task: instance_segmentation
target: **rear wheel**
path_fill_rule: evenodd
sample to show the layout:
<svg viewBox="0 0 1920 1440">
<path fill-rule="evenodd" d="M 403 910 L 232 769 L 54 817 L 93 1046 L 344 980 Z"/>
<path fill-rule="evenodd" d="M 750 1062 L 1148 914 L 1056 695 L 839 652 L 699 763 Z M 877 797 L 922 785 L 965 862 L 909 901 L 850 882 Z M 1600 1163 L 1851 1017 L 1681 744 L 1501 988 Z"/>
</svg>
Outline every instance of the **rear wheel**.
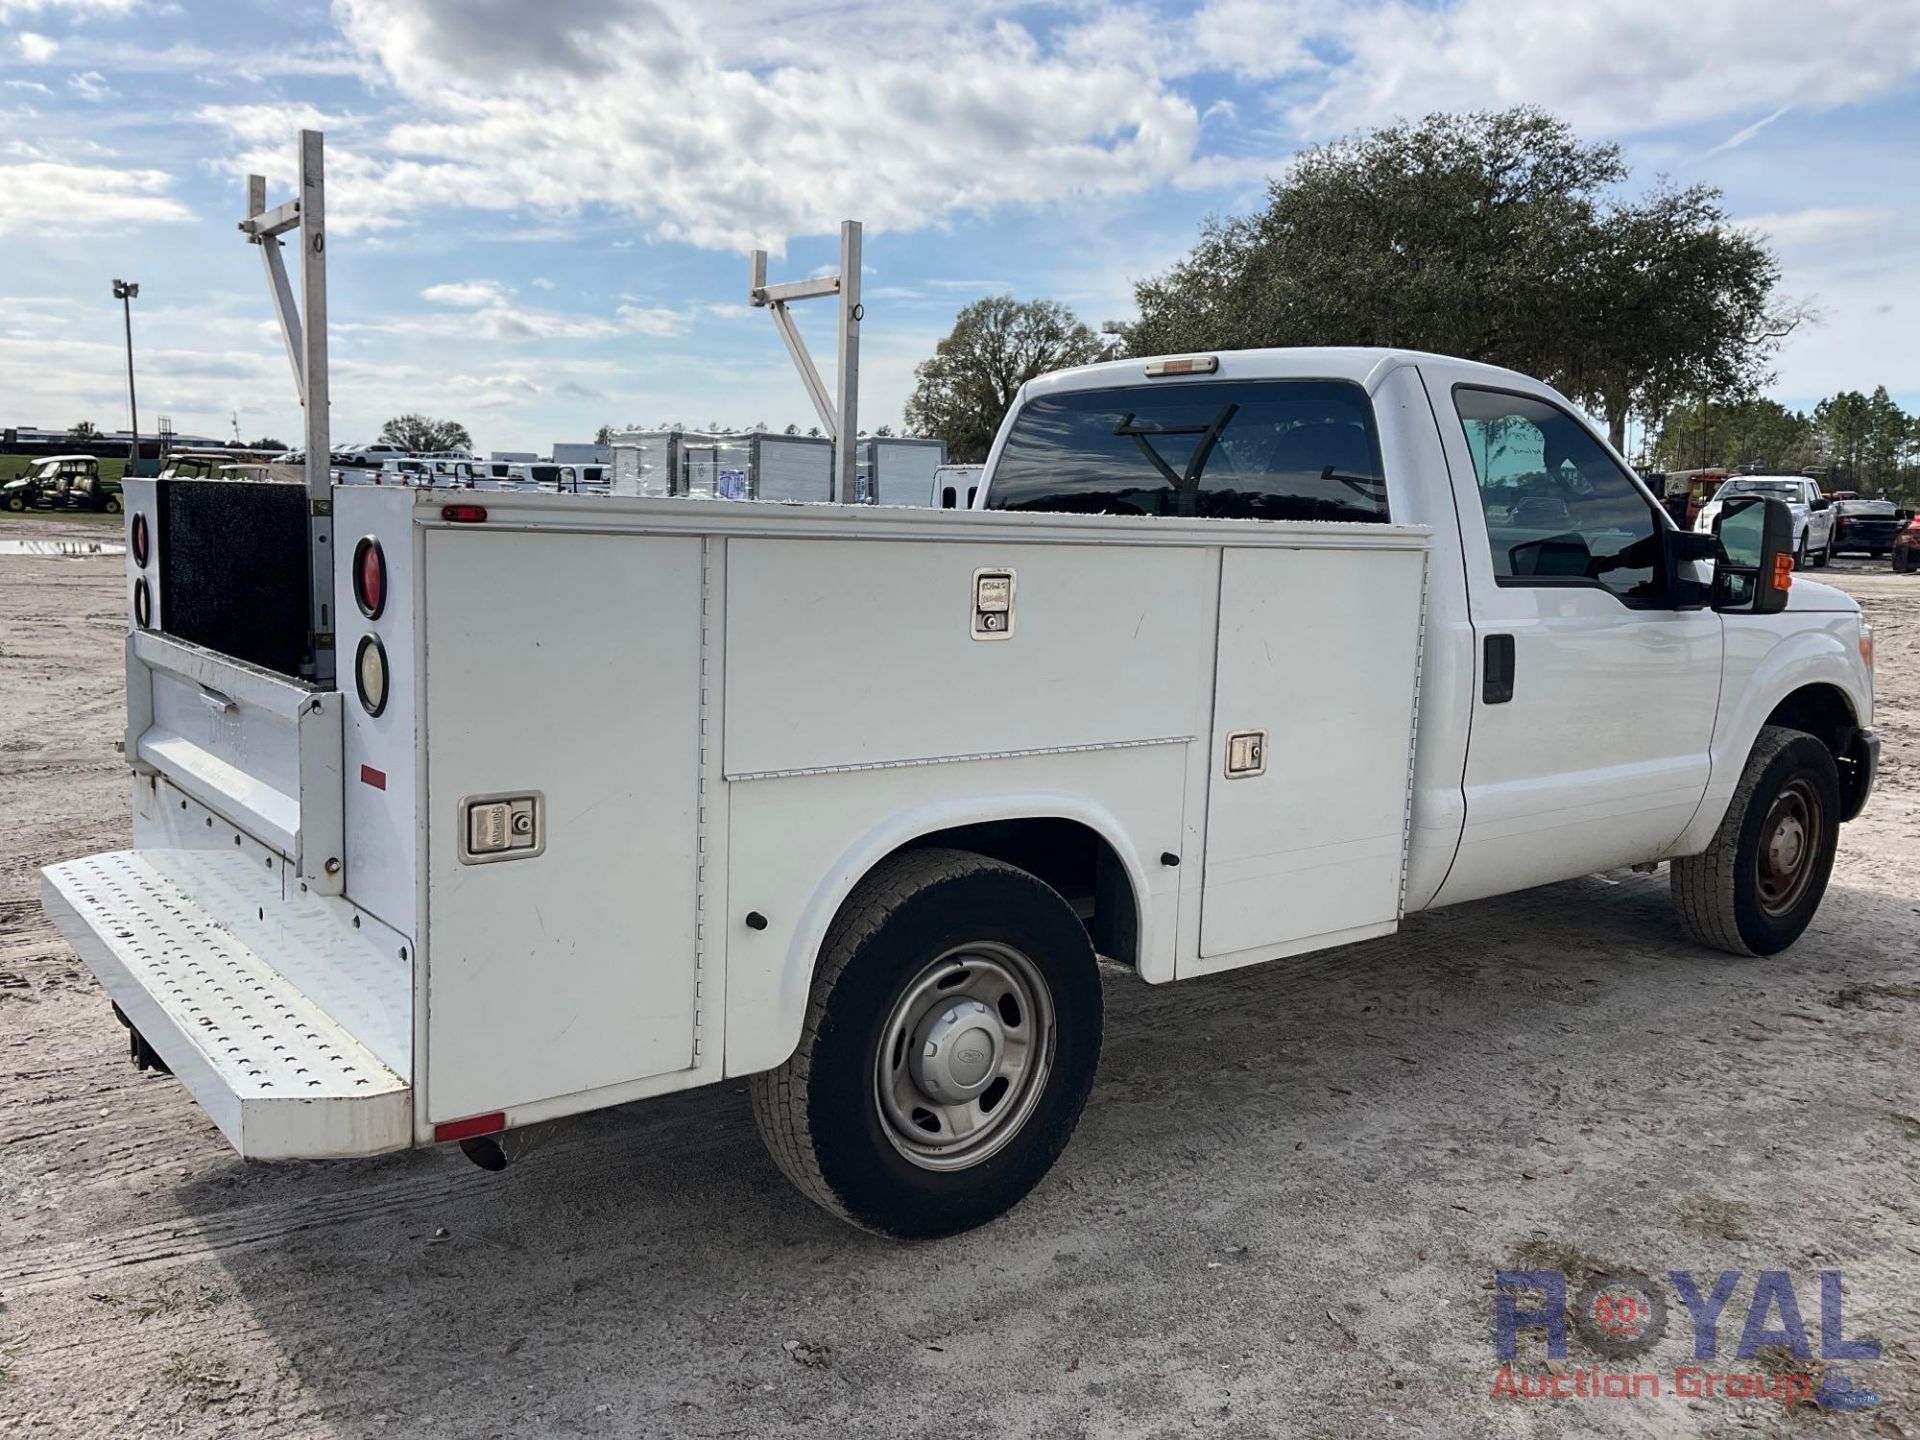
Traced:
<svg viewBox="0 0 1920 1440">
<path fill-rule="evenodd" d="M 122 512 L 122 501 L 119 495 L 109 495 L 105 500 L 102 507 L 106 513 L 118 514 Z"/>
<path fill-rule="evenodd" d="M 1816 913 L 1830 877 L 1837 841 L 1841 805 L 1835 761 L 1823 742 L 1803 732 L 1771 725 L 1762 730 L 1714 841 L 1703 854 L 1674 860 L 1670 868 L 1672 898 L 1691 936 L 1705 944 L 1737 954 L 1768 955 L 1784 949 L 1800 937 Z"/>
<path fill-rule="evenodd" d="M 5 509 L 11 512 L 21 512 L 27 509 L 27 503 L 24 497 L 18 494 L 13 494 L 5 497 L 4 502 Z"/>
<path fill-rule="evenodd" d="M 787 1063 L 752 1080 L 755 1117 L 776 1164 L 803 1193 L 836 1215 L 875 1233 L 906 1238 L 945 1236 L 983 1224 L 1017 1204 L 1045 1175 L 1071 1136 L 1091 1087 L 1101 1040 L 1101 991 L 1092 945 L 1075 912 L 1059 894 L 1027 872 L 981 856 L 953 850 L 908 851 L 883 862 L 850 896 L 827 934 L 799 1046 Z"/>
</svg>

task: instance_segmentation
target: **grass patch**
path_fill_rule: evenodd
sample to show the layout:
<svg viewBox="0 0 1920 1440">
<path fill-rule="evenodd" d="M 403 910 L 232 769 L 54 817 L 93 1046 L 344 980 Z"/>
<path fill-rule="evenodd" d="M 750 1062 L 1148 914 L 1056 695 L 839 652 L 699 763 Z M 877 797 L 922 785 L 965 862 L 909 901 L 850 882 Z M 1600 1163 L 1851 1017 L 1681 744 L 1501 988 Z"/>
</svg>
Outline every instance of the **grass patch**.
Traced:
<svg viewBox="0 0 1920 1440">
<path fill-rule="evenodd" d="M 1815 1409 L 1824 1386 L 1827 1361 L 1816 1357 L 1803 1359 L 1795 1355 L 1791 1347 L 1784 1345 L 1759 1346 L 1754 1352 L 1753 1362 L 1760 1371 L 1777 1379 L 1793 1376 L 1807 1376 L 1811 1382 L 1811 1392 L 1790 1402 L 1788 1409 Z"/>
<path fill-rule="evenodd" d="M 1512 1252 L 1517 1269 L 1557 1271 L 1566 1277 L 1570 1289 L 1576 1289 L 1594 1276 L 1617 1269 L 1600 1257 L 1588 1254 L 1569 1242 L 1535 1237 L 1520 1243 Z"/>
<path fill-rule="evenodd" d="M 172 1353 L 160 1371 L 160 1379 L 203 1401 L 224 1399 L 238 1386 L 238 1382 L 229 1375 L 227 1360 L 201 1351 L 178 1351 Z"/>
<path fill-rule="evenodd" d="M 1743 1202 L 1717 1197 L 1708 1192 L 1696 1192 L 1682 1200 L 1681 1221 L 1683 1225 L 1700 1233 L 1731 1241 L 1742 1241 L 1749 1238 L 1745 1227 L 1750 1208 Z"/>
<path fill-rule="evenodd" d="M 104 1303 L 124 1307 L 129 1315 L 137 1321 L 191 1314 L 200 1315 L 208 1313 L 227 1300 L 226 1293 L 204 1286 L 185 1287 L 177 1279 L 165 1278 L 158 1281 L 148 1290 L 136 1292 L 111 1291 L 94 1297 Z"/>
</svg>

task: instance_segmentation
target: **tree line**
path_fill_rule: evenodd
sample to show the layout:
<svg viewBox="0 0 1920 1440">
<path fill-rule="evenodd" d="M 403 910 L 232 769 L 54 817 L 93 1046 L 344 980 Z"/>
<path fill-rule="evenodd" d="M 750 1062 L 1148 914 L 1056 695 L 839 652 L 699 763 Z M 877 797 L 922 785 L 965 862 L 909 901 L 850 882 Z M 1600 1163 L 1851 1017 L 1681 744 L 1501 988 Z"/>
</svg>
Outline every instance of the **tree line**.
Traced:
<svg viewBox="0 0 1920 1440">
<path fill-rule="evenodd" d="M 1269 183 L 1265 205 L 1251 215 L 1207 218 L 1195 249 L 1165 272 L 1134 284 L 1138 318 L 1102 338 L 1056 302 L 993 297 L 969 307 L 923 365 L 905 415 L 910 428 L 945 439 L 955 460 L 981 460 L 1021 383 L 1047 370 L 1109 356 L 1302 345 L 1375 345 L 1430 350 L 1507 367 L 1544 379 L 1604 421 L 1617 448 L 1623 448 L 1628 416 L 1664 416 L 1700 397 L 1721 405 L 1753 401 L 1780 341 L 1810 314 L 1778 293 L 1779 264 L 1760 237 L 1732 223 L 1715 188 L 1658 181 L 1634 196 L 1618 145 L 1583 143 L 1564 121 L 1531 106 L 1495 112 L 1429 116 L 1305 150 Z"/>
<path fill-rule="evenodd" d="M 1867 394 L 1853 389 L 1819 401 L 1810 411 L 1795 411 L 1771 399 L 1753 398 L 1731 401 L 1697 401 L 1670 408 L 1653 429 L 1645 459 L 1662 470 L 1722 468 L 1761 473 L 1818 473 L 1827 488 L 1909 500 L 1920 498 L 1920 414 L 1906 413 L 1882 385 Z"/>
</svg>

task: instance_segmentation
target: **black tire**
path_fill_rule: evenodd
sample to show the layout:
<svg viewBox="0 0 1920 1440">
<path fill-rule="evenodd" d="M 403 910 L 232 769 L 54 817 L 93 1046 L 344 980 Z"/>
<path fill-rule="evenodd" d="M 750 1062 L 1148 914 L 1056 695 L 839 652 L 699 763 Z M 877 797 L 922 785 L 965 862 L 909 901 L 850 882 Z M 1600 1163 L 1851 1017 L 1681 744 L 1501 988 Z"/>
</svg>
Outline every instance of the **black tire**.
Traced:
<svg viewBox="0 0 1920 1440">
<path fill-rule="evenodd" d="M 122 512 L 123 507 L 121 498 L 117 495 L 107 496 L 103 503 L 102 508 L 106 513 L 117 514 Z"/>
<path fill-rule="evenodd" d="M 930 1238 L 958 1233 L 999 1217 L 1026 1196 L 1054 1164 L 1075 1128 L 1091 1088 L 1102 1038 L 1102 995 L 1094 952 L 1084 926 L 1060 894 L 1027 872 L 969 852 L 929 848 L 891 856 L 862 881 L 837 914 L 822 949 L 799 1044 L 787 1063 L 752 1079 L 753 1107 L 763 1138 L 780 1169 L 807 1197 L 854 1225 L 891 1238 Z M 882 1049 L 889 1034 L 895 1074 L 901 1062 L 897 1009 L 921 990 L 937 963 L 965 967 L 967 958 L 941 959 L 968 946 L 997 947 L 1024 957 L 1051 1007 L 1051 1035 L 1029 1052 L 1046 1058 L 1022 1090 L 1002 1092 L 1007 1109 L 997 1147 L 955 1168 L 935 1169 L 915 1160 L 881 1099 Z M 1045 1026 L 1038 1014 L 1022 1023 Z"/>
<path fill-rule="evenodd" d="M 1794 569 L 1802 571 L 1809 569 L 1809 557 L 1808 536 L 1803 533 L 1796 547 L 1794 558 Z"/>
<path fill-rule="evenodd" d="M 27 510 L 27 503 L 21 495 L 10 495 L 5 498 L 4 505 L 8 511 L 17 513 Z"/>
<path fill-rule="evenodd" d="M 1911 568 L 1912 551 L 1907 549 L 1899 549 L 1892 552 L 1891 568 L 1894 573 L 1907 573 Z"/>
<path fill-rule="evenodd" d="M 1770 725 L 1761 731 L 1722 823 L 1709 847 L 1700 855 L 1675 859 L 1670 866 L 1672 899 L 1690 935 L 1703 944 L 1740 955 L 1771 955 L 1789 947 L 1804 932 L 1817 910 L 1829 881 L 1837 842 L 1841 802 L 1836 764 L 1825 744 L 1807 733 Z M 1770 843 L 1780 825 L 1796 824 L 1804 841 L 1795 847 L 1788 832 L 1779 851 Z M 1777 863 L 1783 851 L 1797 857 L 1791 867 Z"/>
<path fill-rule="evenodd" d="M 1869 552 L 1871 559 L 1885 559 L 1889 552 L 1883 548 L 1879 549 L 1874 549 Z"/>
</svg>

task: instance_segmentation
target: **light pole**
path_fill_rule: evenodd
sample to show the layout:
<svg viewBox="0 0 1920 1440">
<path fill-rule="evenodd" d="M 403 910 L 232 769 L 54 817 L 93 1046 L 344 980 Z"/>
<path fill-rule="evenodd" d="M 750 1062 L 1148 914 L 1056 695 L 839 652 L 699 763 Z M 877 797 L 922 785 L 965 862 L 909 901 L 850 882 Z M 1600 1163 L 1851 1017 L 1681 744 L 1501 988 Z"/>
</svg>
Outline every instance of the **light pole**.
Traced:
<svg viewBox="0 0 1920 1440">
<path fill-rule="evenodd" d="M 139 295 L 139 284 L 117 279 L 113 280 L 113 295 L 122 301 L 125 327 L 131 432 L 129 459 L 129 473 L 139 475 L 139 437 L 134 378 L 133 348 L 131 330 L 130 301 Z"/>
</svg>

